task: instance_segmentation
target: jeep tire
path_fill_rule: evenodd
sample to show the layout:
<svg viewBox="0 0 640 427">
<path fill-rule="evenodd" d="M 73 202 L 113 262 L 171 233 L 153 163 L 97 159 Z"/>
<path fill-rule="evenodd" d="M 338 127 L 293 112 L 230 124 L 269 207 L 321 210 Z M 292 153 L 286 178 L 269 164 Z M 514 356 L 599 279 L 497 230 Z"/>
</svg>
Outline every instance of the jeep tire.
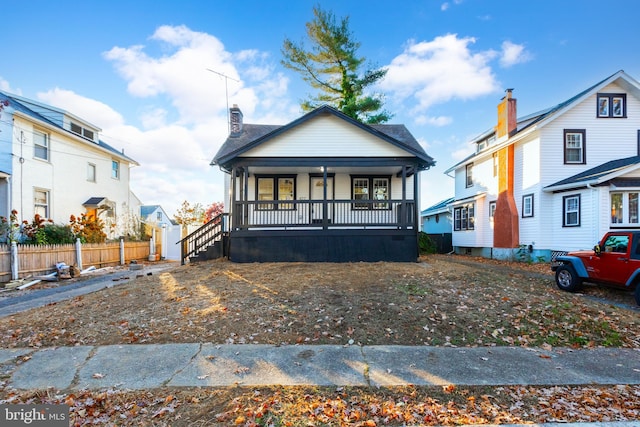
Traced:
<svg viewBox="0 0 640 427">
<path fill-rule="evenodd" d="M 575 270 L 571 265 L 567 264 L 563 264 L 557 268 L 555 276 L 556 283 L 559 289 L 569 292 L 575 292 L 580 288 L 582 284 L 582 280 L 577 274 Z"/>
</svg>

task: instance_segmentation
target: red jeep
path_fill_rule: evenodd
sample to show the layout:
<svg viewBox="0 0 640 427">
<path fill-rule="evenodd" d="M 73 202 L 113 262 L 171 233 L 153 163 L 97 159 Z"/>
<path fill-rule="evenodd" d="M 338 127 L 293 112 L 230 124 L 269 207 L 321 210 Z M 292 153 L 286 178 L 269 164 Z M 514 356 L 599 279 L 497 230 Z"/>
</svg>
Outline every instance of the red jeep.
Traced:
<svg viewBox="0 0 640 427">
<path fill-rule="evenodd" d="M 552 265 L 552 269 L 555 273 L 556 284 L 562 290 L 573 292 L 579 289 L 583 281 L 631 290 L 635 288 L 634 296 L 637 304 L 640 305 L 640 257 L 640 231 L 614 231 L 606 233 L 599 244 L 590 251 L 575 251 L 556 258 L 556 264 Z"/>
</svg>

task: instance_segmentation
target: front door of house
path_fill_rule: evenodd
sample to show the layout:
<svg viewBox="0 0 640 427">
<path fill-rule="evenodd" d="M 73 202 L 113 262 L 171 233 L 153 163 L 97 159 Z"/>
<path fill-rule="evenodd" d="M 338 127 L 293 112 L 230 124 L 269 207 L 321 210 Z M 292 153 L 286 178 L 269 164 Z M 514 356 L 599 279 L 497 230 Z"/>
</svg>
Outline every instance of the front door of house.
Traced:
<svg viewBox="0 0 640 427">
<path fill-rule="evenodd" d="M 310 182 L 311 187 L 310 191 L 311 201 L 311 223 L 322 223 L 323 217 L 323 205 L 322 201 L 324 200 L 324 182 L 323 177 L 311 177 Z M 327 177 L 327 200 L 333 200 L 333 177 Z M 329 222 L 331 222 L 333 206 L 330 203 L 327 208 L 327 214 Z"/>
</svg>

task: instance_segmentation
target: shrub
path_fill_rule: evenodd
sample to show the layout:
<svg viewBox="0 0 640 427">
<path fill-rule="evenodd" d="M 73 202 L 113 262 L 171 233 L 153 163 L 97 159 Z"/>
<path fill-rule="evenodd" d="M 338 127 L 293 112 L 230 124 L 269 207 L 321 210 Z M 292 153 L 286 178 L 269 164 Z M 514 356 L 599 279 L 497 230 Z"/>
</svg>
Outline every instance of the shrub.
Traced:
<svg viewBox="0 0 640 427">
<path fill-rule="evenodd" d="M 437 248 L 435 243 L 426 233 L 421 231 L 419 234 L 418 239 L 420 254 L 433 254 L 437 252 Z"/>
</svg>

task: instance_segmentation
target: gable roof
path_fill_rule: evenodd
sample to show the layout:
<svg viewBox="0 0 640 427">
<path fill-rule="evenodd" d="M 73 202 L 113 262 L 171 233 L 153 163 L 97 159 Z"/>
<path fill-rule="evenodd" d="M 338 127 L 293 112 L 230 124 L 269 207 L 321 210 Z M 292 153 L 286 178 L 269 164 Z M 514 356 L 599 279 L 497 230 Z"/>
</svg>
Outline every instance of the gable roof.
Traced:
<svg viewBox="0 0 640 427">
<path fill-rule="evenodd" d="M 559 191 L 587 186 L 601 185 L 630 172 L 640 168 L 640 155 L 626 158 L 613 160 L 552 184 L 544 187 L 544 191 L 550 192 Z M 621 181 L 619 186 L 624 186 L 623 181 Z M 635 179 L 636 182 L 640 180 Z"/>
<path fill-rule="evenodd" d="M 427 169 L 435 164 L 434 159 L 428 155 L 404 125 L 395 125 L 389 124 L 371 125 L 363 124 L 328 105 L 324 105 L 283 126 L 277 125 L 265 125 L 243 124 L 242 131 L 239 135 L 229 136 L 216 154 L 210 165 L 218 165 L 225 169 L 229 170 L 230 163 L 233 159 L 297 126 L 323 114 L 330 114 L 343 120 L 385 141 L 406 151 L 420 160 L 422 168 Z"/>
<path fill-rule="evenodd" d="M 140 211 L 141 217 L 145 218 L 149 215 L 151 214 L 159 208 L 160 208 L 160 205 L 144 205 L 140 206 Z"/>
<path fill-rule="evenodd" d="M 44 110 L 49 111 L 58 115 L 67 115 L 72 117 L 76 116 L 58 108 L 44 104 L 4 92 L 0 90 L 0 101 L 8 101 L 10 106 L 16 111 L 24 115 L 49 126 L 54 127 L 62 132 L 70 134 L 74 137 L 79 136 L 61 126 L 61 122 L 56 121 L 44 115 Z M 102 140 L 98 140 L 98 143 L 91 142 L 92 145 L 97 147 L 120 159 L 139 166 L 139 163 L 122 152 L 114 148 Z M 38 105 L 43 111 L 39 112 L 28 106 L 31 105 Z"/>
<path fill-rule="evenodd" d="M 577 104 L 586 98 L 596 93 L 605 86 L 617 81 L 629 92 L 634 92 L 637 97 L 640 98 L 640 83 L 627 74 L 622 69 L 615 73 L 568 99 L 546 109 L 524 116 L 517 119 L 516 132 L 507 139 L 506 143 L 495 145 L 501 147 L 505 145 L 509 145 L 516 138 L 524 132 L 534 127 L 541 127 L 546 125 Z M 472 154 L 448 169 L 443 173 L 447 174 L 478 156 L 492 151 L 490 150 L 484 150 Z M 494 126 L 470 141 L 470 143 L 477 143 L 496 133 Z"/>
</svg>

